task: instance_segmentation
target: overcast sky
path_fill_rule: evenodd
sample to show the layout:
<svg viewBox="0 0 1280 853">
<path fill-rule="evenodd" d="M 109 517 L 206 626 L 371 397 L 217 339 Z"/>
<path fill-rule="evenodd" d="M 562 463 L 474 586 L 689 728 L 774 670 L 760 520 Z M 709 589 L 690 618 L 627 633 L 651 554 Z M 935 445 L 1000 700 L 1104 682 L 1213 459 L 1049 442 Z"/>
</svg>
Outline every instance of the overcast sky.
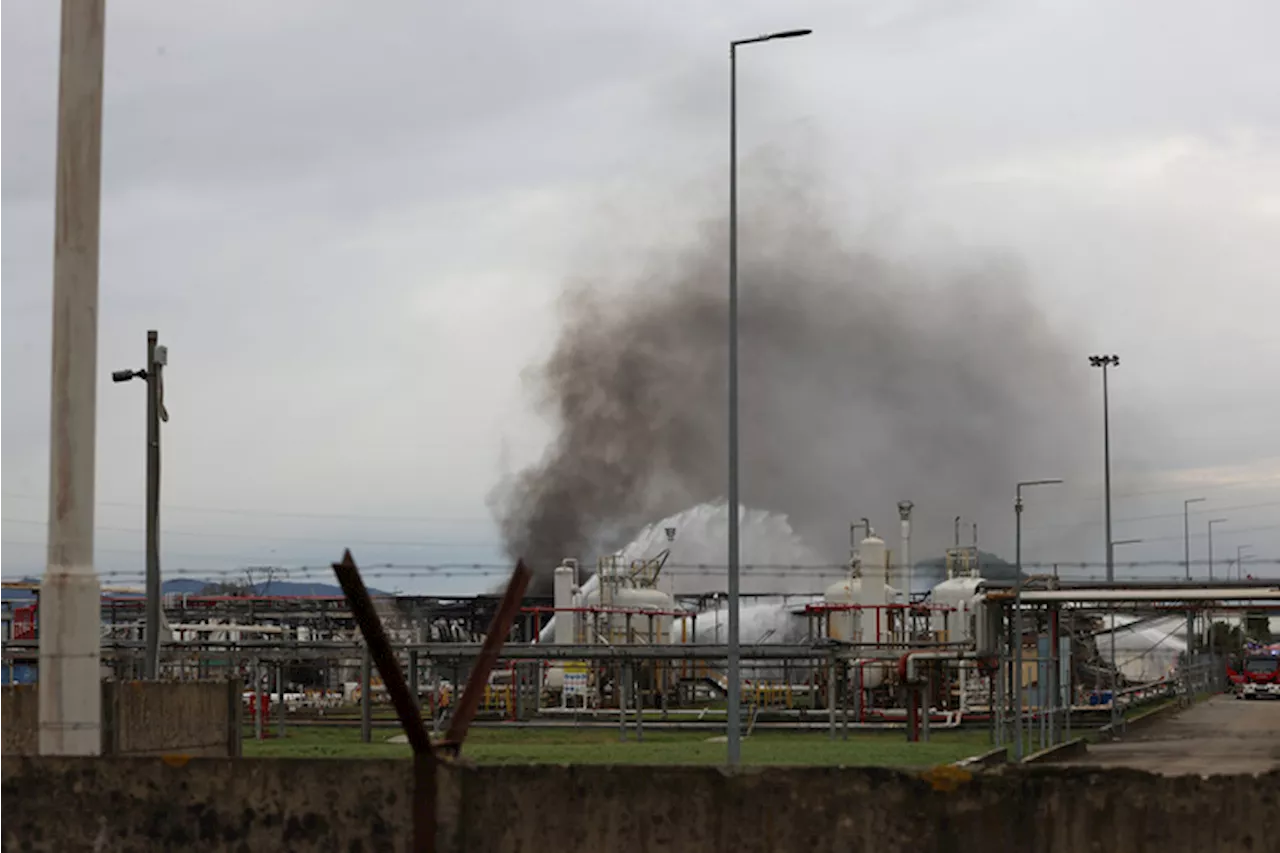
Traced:
<svg viewBox="0 0 1280 853">
<path fill-rule="evenodd" d="M 917 2 L 524 3 L 128 2 L 108 4 L 98 414 L 98 566 L 107 582 L 135 582 L 142 570 L 144 394 L 138 385 L 111 386 L 110 370 L 142 367 L 148 327 L 167 345 L 163 560 L 167 572 L 211 575 L 248 565 L 325 566 L 349 544 L 362 563 L 498 565 L 504 558 L 485 501 L 497 479 L 537 458 L 552 430 L 535 415 L 521 374 L 552 345 L 560 290 L 586 266 L 621 262 L 651 238 L 701 215 L 680 205 L 686 194 L 719 192 L 726 172 L 727 40 L 797 25 L 815 28 L 812 38 L 747 47 L 740 58 L 740 138 L 747 160 L 763 151 L 822 175 L 854 234 L 910 254 L 976 249 L 1018 256 L 1049 319 L 1078 339 L 1081 371 L 1093 350 L 1123 355 L 1112 382 L 1117 519 L 1116 537 L 1145 537 L 1124 559 L 1180 561 L 1182 498 L 1208 496 L 1193 519 L 1201 559 L 1209 514 L 1229 517 L 1214 534 L 1222 562 L 1247 543 L 1258 558 L 1280 557 L 1280 50 L 1280 4 L 1256 2 L 981 0 Z M 50 332 L 58 3 L 8 0 L 3 4 L 3 568 L 6 579 L 41 569 L 47 508 Z M 421 590 L 476 588 L 478 578 L 387 572 L 378 584 Z M 1099 544 L 1036 549 L 1036 519 L 1028 512 L 1030 560 L 1096 560 Z M 1101 509 L 1099 476 L 1043 498 L 1042 520 L 1058 500 Z M 1100 430 L 1100 411 L 1081 414 L 1081 429 Z"/>
</svg>

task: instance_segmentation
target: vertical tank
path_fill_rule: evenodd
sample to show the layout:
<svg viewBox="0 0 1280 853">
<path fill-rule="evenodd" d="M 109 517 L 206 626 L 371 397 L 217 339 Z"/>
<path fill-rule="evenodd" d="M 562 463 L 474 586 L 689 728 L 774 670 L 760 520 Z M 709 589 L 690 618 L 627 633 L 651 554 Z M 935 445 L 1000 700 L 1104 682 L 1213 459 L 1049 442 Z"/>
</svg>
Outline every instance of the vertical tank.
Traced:
<svg viewBox="0 0 1280 853">
<path fill-rule="evenodd" d="M 888 603 L 891 595 L 891 589 L 887 583 L 886 550 L 884 541 L 873 533 L 859 543 L 859 563 L 861 567 L 860 603 L 867 606 L 881 606 Z"/>
<path fill-rule="evenodd" d="M 938 607 L 932 614 L 932 627 L 941 642 L 955 642 L 972 640 L 975 635 L 975 618 L 985 587 L 984 579 L 974 576 L 956 576 L 943 581 L 932 589 L 932 603 Z M 949 612 L 940 608 L 950 608 Z"/>
<path fill-rule="evenodd" d="M 575 571 L 574 566 L 563 564 L 554 569 L 554 605 L 556 612 L 554 618 L 554 642 L 559 645 L 571 645 L 575 642 L 576 632 L 577 614 L 570 610 L 573 606 Z"/>
<path fill-rule="evenodd" d="M 849 642 L 860 641 L 861 613 L 855 609 L 840 610 L 832 609 L 828 613 L 828 638 Z M 848 605 L 859 603 L 862 580 L 855 576 L 828 586 L 824 594 L 824 603 L 831 605 Z"/>
<path fill-rule="evenodd" d="M 829 637 L 848 642 L 878 642 L 876 625 L 880 624 L 882 634 L 887 632 L 887 620 L 881 607 L 899 599 L 898 591 L 886 583 L 886 550 L 884 541 L 873 534 L 860 541 L 856 561 L 857 567 L 849 579 L 832 584 L 824 593 L 824 603 L 840 605 L 854 604 L 861 605 L 863 609 L 833 610 L 829 613 Z"/>
</svg>

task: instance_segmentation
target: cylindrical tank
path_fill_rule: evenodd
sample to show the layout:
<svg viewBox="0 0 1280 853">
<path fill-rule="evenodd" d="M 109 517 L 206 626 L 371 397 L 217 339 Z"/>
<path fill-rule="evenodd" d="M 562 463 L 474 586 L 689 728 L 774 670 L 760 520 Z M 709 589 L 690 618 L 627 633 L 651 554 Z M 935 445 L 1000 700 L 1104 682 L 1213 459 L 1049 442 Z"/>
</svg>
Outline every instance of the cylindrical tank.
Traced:
<svg viewBox="0 0 1280 853">
<path fill-rule="evenodd" d="M 854 609 L 833 609 L 828 611 L 828 638 L 849 642 L 860 641 L 861 613 Z M 848 605 L 860 603 L 861 578 L 851 578 L 831 585 L 824 591 L 824 603 L 831 605 Z"/>
<path fill-rule="evenodd" d="M 888 602 L 888 584 L 886 574 L 886 548 L 883 540 L 873 534 L 860 541 L 858 550 L 862 583 L 860 587 L 861 597 L 860 603 L 867 605 L 882 605 Z"/>
<path fill-rule="evenodd" d="M 824 593 L 824 600 L 828 605 L 859 604 L 863 609 L 843 609 L 830 611 L 828 634 L 830 638 L 849 642 L 878 642 L 880 636 L 889 633 L 889 619 L 883 608 L 887 604 L 898 602 L 903 597 L 899 591 L 886 583 L 886 550 L 884 541 L 874 534 L 860 541 L 858 552 L 860 577 L 855 577 L 832 584 Z"/>
<path fill-rule="evenodd" d="M 555 609 L 554 642 L 559 645 L 572 645 L 576 637 L 577 614 L 569 610 L 573 605 L 575 569 L 569 565 L 563 564 L 554 569 L 554 605 Z"/>
<path fill-rule="evenodd" d="M 956 576 L 943 581 L 933 588 L 931 600 L 939 609 L 934 610 L 932 617 L 932 629 L 936 632 L 946 632 L 938 638 L 944 642 L 968 641 L 974 638 L 975 632 L 974 617 L 985 583 L 982 578 L 970 576 Z M 953 608 L 949 612 L 940 608 Z"/>
<path fill-rule="evenodd" d="M 627 623 L 630 622 L 631 634 L 624 642 L 642 642 L 667 643 L 669 636 L 674 602 L 671 596 L 655 588 L 635 588 L 621 587 L 614 591 L 612 606 L 620 610 L 647 611 L 661 611 L 660 615 L 648 617 L 640 613 L 631 614 L 630 621 L 625 613 L 614 613 L 612 619 L 615 635 L 626 636 Z"/>
<path fill-rule="evenodd" d="M 827 612 L 828 638 L 849 642 L 874 642 L 874 638 L 864 638 L 862 628 L 863 624 L 874 624 L 874 611 L 869 611 L 865 618 L 863 611 L 855 609 L 833 609 Z M 824 603 L 832 605 L 860 604 L 862 579 L 855 577 L 830 585 L 824 593 Z M 868 661 L 854 661 L 849 663 L 850 684 L 869 689 L 877 687 L 883 682 L 883 667 Z"/>
<path fill-rule="evenodd" d="M 618 585 L 608 591 L 608 612 L 594 617 L 590 614 L 583 614 L 587 623 L 588 643 L 598 642 L 600 633 L 606 633 L 610 643 L 649 642 L 651 630 L 653 643 L 668 643 L 673 618 L 674 600 L 670 595 L 655 588 L 640 588 Z M 602 606 L 599 587 L 585 592 L 582 603 L 588 609 Z M 645 615 L 644 611 L 661 611 L 652 617 Z M 626 633 L 629 625 L 631 634 Z"/>
</svg>

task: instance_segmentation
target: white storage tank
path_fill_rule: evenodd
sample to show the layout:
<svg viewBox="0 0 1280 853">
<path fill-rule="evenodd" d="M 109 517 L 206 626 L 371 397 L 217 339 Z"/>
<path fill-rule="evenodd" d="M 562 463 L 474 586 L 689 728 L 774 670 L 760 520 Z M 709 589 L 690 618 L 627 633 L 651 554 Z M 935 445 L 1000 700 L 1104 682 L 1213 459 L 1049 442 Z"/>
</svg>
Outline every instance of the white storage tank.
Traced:
<svg viewBox="0 0 1280 853">
<path fill-rule="evenodd" d="M 853 609 L 843 610 L 828 610 L 827 636 L 831 639 L 846 641 L 856 641 L 860 639 L 861 625 L 861 612 Z M 830 585 L 824 593 L 824 603 L 831 605 L 851 605 L 860 601 L 861 591 L 861 578 L 852 578 Z"/>
<path fill-rule="evenodd" d="M 985 580 L 979 577 L 967 576 L 957 576 L 945 580 L 934 587 L 931 596 L 932 604 L 937 607 L 931 615 L 931 627 L 941 642 L 956 642 L 973 640 L 975 636 L 975 620 L 980 602 L 985 592 Z"/>
<path fill-rule="evenodd" d="M 554 642 L 558 645 L 572 645 L 576 638 L 577 614 L 573 612 L 574 586 L 576 571 L 575 567 L 567 562 L 554 569 L 554 606 L 556 611 L 554 617 Z"/>
<path fill-rule="evenodd" d="M 600 608 L 603 612 L 597 614 L 583 613 L 587 644 L 601 642 L 603 633 L 611 643 L 669 643 L 675 605 L 672 596 L 656 588 L 639 588 L 620 585 L 606 584 L 603 604 L 599 587 L 586 591 L 581 602 L 584 608 Z M 646 612 L 656 612 L 653 616 L 646 615 Z M 629 623 L 630 634 L 626 631 Z"/>
<path fill-rule="evenodd" d="M 860 603 L 867 605 L 882 605 L 889 603 L 891 586 L 889 588 L 887 574 L 886 547 L 884 541 L 873 533 L 859 542 L 858 557 L 862 582 Z"/>
<path fill-rule="evenodd" d="M 878 537 L 872 535 L 859 542 L 857 576 L 832 584 L 824 591 L 824 603 L 836 605 L 859 604 L 864 609 L 833 610 L 828 613 L 828 637 L 845 641 L 876 642 L 876 624 L 880 625 L 880 634 L 888 634 L 888 620 L 885 613 L 876 609 L 887 604 L 900 602 L 902 594 L 885 582 L 887 568 L 885 543 Z"/>
</svg>

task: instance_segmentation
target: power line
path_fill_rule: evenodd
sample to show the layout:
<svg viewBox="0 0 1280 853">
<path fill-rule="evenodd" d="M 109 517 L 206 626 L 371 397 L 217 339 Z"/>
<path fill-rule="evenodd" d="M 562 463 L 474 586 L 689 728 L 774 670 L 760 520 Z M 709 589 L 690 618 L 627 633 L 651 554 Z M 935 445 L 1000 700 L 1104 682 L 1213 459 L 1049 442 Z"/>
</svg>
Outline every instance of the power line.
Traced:
<svg viewBox="0 0 1280 853">
<path fill-rule="evenodd" d="M 320 538 L 314 537 L 282 536 L 271 533 L 255 534 L 174 530 L 164 527 L 163 532 L 165 536 L 181 536 L 256 540 L 261 541 L 286 541 L 322 543 L 327 542 L 348 545 L 371 545 L 417 547 L 493 547 L 495 542 L 424 541 L 404 540 L 372 540 Z M 48 520 L 2 517 L 0 521 L 7 523 L 48 527 Z M 94 532 L 115 532 L 137 534 L 143 533 L 143 529 L 106 526 L 96 526 Z"/>
<path fill-rule="evenodd" d="M 461 523 L 494 524 L 494 518 L 479 516 L 454 516 L 297 512 L 281 510 L 258 509 L 171 504 L 164 504 L 162 510 L 170 511 L 229 515 L 240 516 L 281 517 L 313 519 L 445 523 Z M 1192 483 L 1139 491 L 1113 491 L 1113 497 L 1135 497 L 1196 491 L 1212 491 L 1261 485 L 1280 486 L 1278 478 L 1254 478 L 1221 483 L 1200 484 Z M 137 509 L 141 510 L 142 504 L 129 502 L 98 501 L 95 506 Z M 47 502 L 47 496 L 9 492 L 2 495 L 7 498 Z M 1101 498 L 1093 495 L 1079 495 L 1066 500 L 1095 502 Z M 1280 502 L 1273 502 L 1266 505 L 1276 505 Z"/>
<path fill-rule="evenodd" d="M 215 507 L 169 504 L 163 504 L 162 510 L 171 511 L 242 516 L 285 517 L 315 519 L 414 522 L 475 523 L 494 524 L 493 519 L 480 516 L 423 516 L 338 513 L 294 512 L 279 510 Z M 136 509 L 141 510 L 142 504 L 129 502 L 97 501 L 95 506 Z M 3 493 L 3 498 L 47 502 L 47 496 L 17 493 Z"/>
<path fill-rule="evenodd" d="M 1188 513 L 1192 516 L 1204 514 L 1239 511 L 1280 506 L 1280 500 L 1209 508 L 1192 510 Z M 1102 525 L 1104 521 L 1093 519 L 1074 522 L 1044 522 L 1032 525 L 1024 525 L 1024 531 L 1031 531 L 1039 529 L 1060 528 L 1073 528 Z M 1171 512 L 1139 516 L 1134 516 L 1114 519 L 1113 523 L 1128 523 L 1153 520 L 1174 519 L 1183 520 L 1183 512 Z"/>
</svg>

